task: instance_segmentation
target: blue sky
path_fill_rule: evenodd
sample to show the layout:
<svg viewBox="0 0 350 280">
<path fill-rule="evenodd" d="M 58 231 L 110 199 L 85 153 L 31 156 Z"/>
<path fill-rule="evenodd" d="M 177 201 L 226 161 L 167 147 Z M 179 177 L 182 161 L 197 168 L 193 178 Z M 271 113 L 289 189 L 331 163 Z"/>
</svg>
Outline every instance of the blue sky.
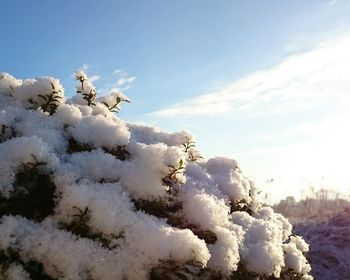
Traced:
<svg viewBox="0 0 350 280">
<path fill-rule="evenodd" d="M 299 195 L 301 187 L 314 183 L 332 186 L 347 192 L 350 185 L 350 176 L 345 168 L 349 154 L 348 112 L 350 85 L 348 73 L 350 41 L 350 2 L 346 0 L 274 1 L 265 0 L 245 1 L 181 1 L 42 1 L 12 1 L 1 2 L 0 19 L 2 28 L 0 50 L 0 71 L 6 71 L 19 78 L 28 78 L 44 75 L 60 78 L 68 95 L 74 94 L 72 74 L 76 69 L 85 67 L 102 94 L 115 86 L 123 89 L 133 102 L 124 106 L 120 114 L 126 120 L 155 125 L 170 131 L 186 129 L 195 134 L 202 152 L 207 156 L 221 155 L 235 158 L 242 162 L 244 170 L 257 180 L 262 189 L 279 197 L 288 194 Z M 273 177 L 273 183 L 265 183 Z"/>
</svg>

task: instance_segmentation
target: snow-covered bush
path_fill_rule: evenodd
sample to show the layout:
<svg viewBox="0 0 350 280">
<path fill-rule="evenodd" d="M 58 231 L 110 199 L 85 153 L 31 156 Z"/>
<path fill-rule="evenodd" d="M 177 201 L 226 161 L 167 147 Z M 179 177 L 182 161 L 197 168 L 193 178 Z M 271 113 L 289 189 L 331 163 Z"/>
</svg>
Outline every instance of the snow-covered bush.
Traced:
<svg viewBox="0 0 350 280">
<path fill-rule="evenodd" d="M 123 122 L 113 113 L 120 109 L 120 102 L 130 100 L 121 93 L 112 92 L 110 96 L 98 97 L 97 91 L 84 72 L 78 71 L 76 77 L 77 81 L 76 96 L 65 101 L 64 91 L 58 80 L 48 77 L 21 81 L 4 72 L 0 78 L 0 279 L 208 279 L 311 279 L 310 268 L 305 257 L 308 247 L 302 239 L 291 235 L 291 224 L 281 215 L 259 204 L 255 184 L 245 177 L 236 161 L 225 158 L 204 159 L 196 148 L 193 136 L 187 132 L 169 134 L 153 128 Z"/>
</svg>

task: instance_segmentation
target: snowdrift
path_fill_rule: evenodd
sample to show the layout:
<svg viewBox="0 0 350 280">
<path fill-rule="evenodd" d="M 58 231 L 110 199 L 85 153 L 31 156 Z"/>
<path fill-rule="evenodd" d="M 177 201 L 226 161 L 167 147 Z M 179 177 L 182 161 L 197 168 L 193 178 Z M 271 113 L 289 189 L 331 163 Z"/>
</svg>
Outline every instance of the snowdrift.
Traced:
<svg viewBox="0 0 350 280">
<path fill-rule="evenodd" d="M 115 113 L 120 109 L 120 103 L 130 101 L 123 93 L 111 92 L 109 96 L 98 97 L 96 90 L 84 72 L 78 71 L 76 77 L 77 83 L 75 96 L 67 101 L 60 80 L 50 77 L 20 80 L 6 73 L 0 75 L 0 278 L 9 279 L 179 279 L 312 279 L 309 273 L 311 268 L 305 257 L 309 247 L 302 238 L 292 235 L 292 226 L 281 214 L 277 214 L 269 207 L 264 207 L 257 201 L 257 190 L 253 182 L 246 178 L 235 160 L 224 158 L 203 159 L 196 148 L 193 136 L 186 132 L 169 134 L 155 128 L 126 123 L 119 119 Z"/>
</svg>

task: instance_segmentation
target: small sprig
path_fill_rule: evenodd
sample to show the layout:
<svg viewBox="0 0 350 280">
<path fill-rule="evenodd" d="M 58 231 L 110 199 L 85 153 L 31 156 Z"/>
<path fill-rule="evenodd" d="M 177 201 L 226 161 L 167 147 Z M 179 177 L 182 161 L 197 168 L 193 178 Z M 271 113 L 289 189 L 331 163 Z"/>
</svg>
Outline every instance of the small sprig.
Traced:
<svg viewBox="0 0 350 280">
<path fill-rule="evenodd" d="M 171 165 L 167 166 L 169 167 L 169 172 L 163 179 L 163 183 L 169 186 L 170 186 L 174 183 L 179 183 L 177 176 L 183 172 L 185 168 L 184 160 L 182 159 L 180 159 L 178 166 Z"/>
<path fill-rule="evenodd" d="M 117 158 L 122 161 L 129 159 L 130 159 L 131 155 L 129 151 L 126 150 L 126 146 L 124 145 L 119 145 L 112 149 L 109 149 L 105 147 L 103 147 L 103 149 L 106 153 L 110 153 L 111 154 Z"/>
<path fill-rule="evenodd" d="M 119 112 L 119 105 L 122 101 L 130 103 L 130 100 L 126 99 L 123 99 L 119 96 L 117 96 L 115 102 L 116 103 L 111 106 L 108 106 L 110 105 L 106 102 L 102 102 L 109 110 L 109 111 L 117 113 Z"/>
<path fill-rule="evenodd" d="M 84 210 L 82 210 L 74 205 L 73 208 L 76 212 L 77 213 L 70 216 L 74 217 L 73 221 L 68 225 L 67 224 L 67 229 L 77 235 L 82 236 L 87 236 L 90 230 L 87 224 L 90 218 L 90 212 L 87 206 Z"/>
<path fill-rule="evenodd" d="M 203 157 L 199 155 L 194 154 L 192 151 L 189 151 L 188 154 L 188 159 L 192 162 L 196 162 L 201 159 L 203 159 Z"/>
<path fill-rule="evenodd" d="M 88 225 L 90 218 L 90 211 L 87 207 L 83 210 L 75 206 L 71 207 L 76 210 L 77 214 L 70 215 L 75 219 L 69 224 L 63 224 L 63 227 L 67 230 L 81 237 L 91 239 L 100 242 L 102 246 L 109 249 L 113 249 L 118 246 L 118 242 L 115 242 L 119 239 L 124 238 L 124 233 L 122 230 L 118 235 L 112 234 L 106 236 L 100 232 L 95 233 L 91 231 Z"/>
<path fill-rule="evenodd" d="M 183 159 L 180 159 L 179 163 L 180 164 L 176 167 L 172 165 L 169 165 L 170 169 L 170 171 L 168 175 L 169 178 L 172 179 L 176 179 L 176 176 L 181 173 L 183 172 L 184 168 L 185 168 Z"/>
<path fill-rule="evenodd" d="M 38 160 L 35 155 L 31 154 L 29 155 L 33 158 L 33 162 L 29 162 L 25 163 L 22 164 L 19 169 L 20 169 L 22 173 L 26 174 L 27 177 L 31 177 L 29 176 L 35 177 L 39 176 L 41 174 L 41 170 L 39 168 L 46 165 L 47 163 L 48 162 Z"/>
<path fill-rule="evenodd" d="M 75 223 L 76 226 L 83 227 L 87 227 L 86 223 L 87 223 L 90 218 L 90 213 L 88 207 L 87 207 L 83 210 L 75 206 L 73 206 L 73 209 L 77 210 L 78 213 L 71 216 L 77 218 L 74 223 Z"/>
<path fill-rule="evenodd" d="M 51 115 L 56 112 L 58 106 L 62 97 L 60 96 L 61 90 L 57 90 L 52 82 L 50 82 L 52 90 L 51 91 L 51 92 L 45 95 L 39 94 L 38 96 L 42 99 L 43 99 L 45 103 L 40 107 L 46 112 L 49 112 L 50 114 Z"/>
<path fill-rule="evenodd" d="M 83 99 L 87 101 L 88 102 L 88 106 L 96 106 L 96 104 L 94 102 L 94 101 L 96 97 L 96 90 L 88 84 L 86 91 L 84 88 L 84 83 L 89 80 L 85 72 L 81 70 L 76 72 L 76 77 L 75 79 L 81 83 L 81 89 L 77 89 L 77 93 L 79 93 L 83 95 Z M 91 89 L 90 91 L 88 90 Z"/>
<path fill-rule="evenodd" d="M 24 165 L 24 169 L 34 169 L 47 164 L 47 162 L 43 161 L 38 161 L 35 155 L 34 154 L 30 154 L 31 157 L 33 158 L 34 162 L 29 162 L 25 164 Z"/>
<path fill-rule="evenodd" d="M 73 138 L 72 137 L 68 139 L 68 147 L 67 152 L 71 154 L 72 153 L 80 152 L 89 151 L 89 152 L 93 150 L 94 148 L 92 145 L 81 143 L 77 141 Z"/>
<path fill-rule="evenodd" d="M 88 77 L 87 79 L 87 76 L 84 71 L 77 71 L 76 74 L 76 80 L 80 81 L 81 85 L 82 91 L 77 91 L 77 93 L 82 93 L 84 90 L 84 82 L 87 81 Z"/>
<path fill-rule="evenodd" d="M 34 155 L 31 155 L 34 160 L 31 162 L 22 163 L 18 168 L 16 175 L 15 173 L 14 189 L 8 199 L 4 198 L 0 198 L 0 217 L 4 215 L 20 215 L 26 218 L 39 222 L 46 218 L 48 216 L 52 214 L 55 206 L 55 193 L 56 187 L 52 180 L 50 173 L 42 168 L 46 163 L 42 161 L 38 161 Z"/>
<path fill-rule="evenodd" d="M 186 142 L 182 143 L 183 149 L 184 147 L 184 152 L 187 153 L 188 157 L 188 160 L 192 162 L 196 162 L 200 159 L 203 159 L 203 157 L 198 154 L 194 149 L 196 146 L 196 145 L 195 141 L 191 140 L 190 138 L 186 136 Z"/>
<path fill-rule="evenodd" d="M 184 152 L 187 153 L 191 148 L 195 148 L 196 146 L 195 141 L 191 140 L 190 138 L 186 136 L 186 142 L 184 143 L 182 143 L 182 145 L 184 148 Z"/>
<path fill-rule="evenodd" d="M 74 209 L 78 211 L 78 214 L 71 215 L 73 216 L 71 217 L 76 217 L 78 218 L 78 222 L 82 223 L 86 223 L 89 219 L 89 210 L 87 206 L 84 210 L 82 210 L 79 208 L 75 206 L 73 206 L 73 210 Z"/>
<path fill-rule="evenodd" d="M 92 106 L 90 105 L 96 106 L 96 105 L 93 101 L 95 100 L 96 96 L 96 91 L 94 90 L 90 90 L 90 93 L 83 93 L 83 99 L 87 101 L 88 102 L 88 106 Z"/>
</svg>

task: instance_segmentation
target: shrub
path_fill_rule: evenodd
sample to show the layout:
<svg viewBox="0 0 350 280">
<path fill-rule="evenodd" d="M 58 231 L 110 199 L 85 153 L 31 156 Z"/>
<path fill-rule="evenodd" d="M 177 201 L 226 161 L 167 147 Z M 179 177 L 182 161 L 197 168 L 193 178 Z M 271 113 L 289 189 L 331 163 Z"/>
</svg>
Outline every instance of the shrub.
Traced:
<svg viewBox="0 0 350 280">
<path fill-rule="evenodd" d="M 186 132 L 168 134 L 157 129 L 124 122 L 114 113 L 119 110 L 121 101 L 130 102 L 124 94 L 112 92 L 109 97 L 98 97 L 97 91 L 84 72 L 79 71 L 77 75 L 77 94 L 67 101 L 63 95 L 64 91 L 58 80 L 48 77 L 22 81 L 7 74 L 0 75 L 0 251 L 0 278 L 9 279 L 255 279 L 311 279 L 309 275 L 310 267 L 305 257 L 308 247 L 302 239 L 291 235 L 291 224 L 281 215 L 258 203 L 256 185 L 246 177 L 236 161 L 221 157 L 205 160 L 196 148 L 193 136 Z"/>
</svg>

